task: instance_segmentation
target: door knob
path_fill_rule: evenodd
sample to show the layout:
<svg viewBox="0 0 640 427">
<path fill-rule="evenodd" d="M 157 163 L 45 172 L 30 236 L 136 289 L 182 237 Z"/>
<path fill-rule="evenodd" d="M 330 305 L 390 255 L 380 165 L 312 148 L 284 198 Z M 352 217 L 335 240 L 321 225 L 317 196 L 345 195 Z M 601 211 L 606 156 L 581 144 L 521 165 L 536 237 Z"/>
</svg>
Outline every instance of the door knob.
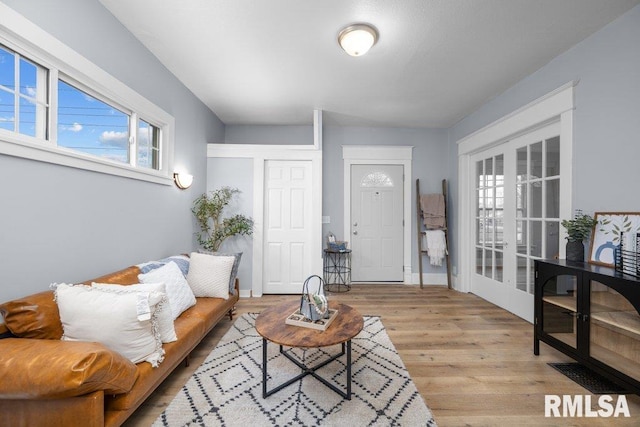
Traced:
<svg viewBox="0 0 640 427">
<path fill-rule="evenodd" d="M 353 226 L 356 227 L 358 226 L 358 223 L 356 222 L 354 222 Z"/>
<path fill-rule="evenodd" d="M 354 230 L 353 233 L 355 235 L 359 234 L 358 233 L 357 230 Z"/>
</svg>

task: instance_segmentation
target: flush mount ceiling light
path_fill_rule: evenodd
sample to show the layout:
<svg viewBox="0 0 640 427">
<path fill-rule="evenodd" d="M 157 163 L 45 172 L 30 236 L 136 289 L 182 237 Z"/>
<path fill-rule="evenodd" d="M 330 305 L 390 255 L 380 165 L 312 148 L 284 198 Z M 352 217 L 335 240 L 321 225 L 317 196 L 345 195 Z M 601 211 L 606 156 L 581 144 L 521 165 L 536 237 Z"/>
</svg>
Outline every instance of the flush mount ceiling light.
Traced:
<svg viewBox="0 0 640 427">
<path fill-rule="evenodd" d="M 344 51 L 351 56 L 361 56 L 368 52 L 371 47 L 377 42 L 378 37 L 378 33 L 375 28 L 368 24 L 359 23 L 351 25 L 343 29 L 338 36 L 338 42 Z"/>
</svg>

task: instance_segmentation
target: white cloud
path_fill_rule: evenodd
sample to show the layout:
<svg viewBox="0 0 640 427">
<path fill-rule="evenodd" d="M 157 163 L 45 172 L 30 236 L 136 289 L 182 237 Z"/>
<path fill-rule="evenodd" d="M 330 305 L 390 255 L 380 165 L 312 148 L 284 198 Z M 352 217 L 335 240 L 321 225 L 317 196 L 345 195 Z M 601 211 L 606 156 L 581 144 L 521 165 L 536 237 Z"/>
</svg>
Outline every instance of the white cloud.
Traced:
<svg viewBox="0 0 640 427">
<path fill-rule="evenodd" d="M 119 147 L 123 147 L 128 145 L 128 132 L 124 131 L 125 132 L 111 131 L 103 131 L 99 139 L 101 143 L 110 146 Z"/>
<path fill-rule="evenodd" d="M 35 97 L 37 93 L 35 88 L 28 86 L 27 85 L 26 90 L 27 95 L 32 96 L 30 97 Z"/>
<path fill-rule="evenodd" d="M 61 129 L 67 131 L 76 132 L 80 132 L 83 128 L 84 127 L 80 124 L 76 122 L 74 122 L 73 125 L 69 126 L 61 126 Z"/>
<path fill-rule="evenodd" d="M 15 117 L 1 117 L 0 115 L 0 122 L 13 122 L 15 121 Z"/>
</svg>

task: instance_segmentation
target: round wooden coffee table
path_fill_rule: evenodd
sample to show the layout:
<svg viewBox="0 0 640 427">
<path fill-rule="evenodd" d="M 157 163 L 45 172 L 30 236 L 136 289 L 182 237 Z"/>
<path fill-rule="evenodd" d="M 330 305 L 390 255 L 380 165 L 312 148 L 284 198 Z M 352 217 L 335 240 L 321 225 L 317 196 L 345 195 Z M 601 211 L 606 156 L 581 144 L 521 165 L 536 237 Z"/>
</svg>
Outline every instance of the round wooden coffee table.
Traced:
<svg viewBox="0 0 640 427">
<path fill-rule="evenodd" d="M 300 298 L 264 309 L 256 319 L 255 326 L 257 331 L 263 338 L 263 399 L 308 375 L 312 376 L 347 400 L 351 400 L 351 339 L 357 335 L 363 328 L 363 317 L 356 309 L 344 304 L 330 302 L 329 307 L 338 311 L 337 316 L 325 331 L 285 324 L 285 319 L 300 307 Z M 267 386 L 267 345 L 269 341 L 279 345 L 280 353 L 302 369 L 302 373 L 280 385 L 268 391 Z M 283 350 L 283 346 L 297 348 L 314 348 L 342 344 L 342 352 L 312 367 L 304 365 Z M 315 371 L 346 354 L 347 379 L 345 392 L 318 375 Z"/>
</svg>

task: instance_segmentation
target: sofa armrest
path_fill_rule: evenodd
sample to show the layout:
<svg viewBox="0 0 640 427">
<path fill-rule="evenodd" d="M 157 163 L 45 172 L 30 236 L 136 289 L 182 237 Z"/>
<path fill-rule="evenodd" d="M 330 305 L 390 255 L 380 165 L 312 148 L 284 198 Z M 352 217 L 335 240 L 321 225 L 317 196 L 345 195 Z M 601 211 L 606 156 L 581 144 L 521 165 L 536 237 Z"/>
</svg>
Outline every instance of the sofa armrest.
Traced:
<svg viewBox="0 0 640 427">
<path fill-rule="evenodd" d="M 60 398 L 78 396 L 100 390 L 108 394 L 126 393 L 131 389 L 137 378 L 138 373 L 137 368 L 133 363 L 118 353 L 113 351 L 98 343 L 19 338 L 7 338 L 0 341 L 0 399 L 17 399 Z"/>
</svg>

